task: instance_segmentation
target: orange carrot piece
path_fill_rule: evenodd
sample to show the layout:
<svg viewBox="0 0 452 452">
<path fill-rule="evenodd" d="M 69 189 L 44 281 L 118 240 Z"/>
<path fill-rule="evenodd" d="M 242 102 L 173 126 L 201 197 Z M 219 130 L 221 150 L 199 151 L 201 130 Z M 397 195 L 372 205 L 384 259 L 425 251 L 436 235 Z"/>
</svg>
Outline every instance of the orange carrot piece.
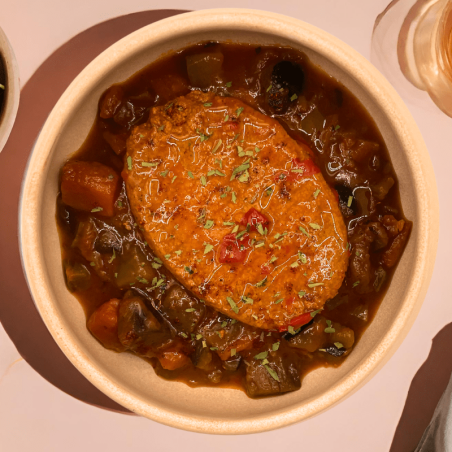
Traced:
<svg viewBox="0 0 452 452">
<path fill-rule="evenodd" d="M 104 216 L 114 216 L 114 204 L 119 188 L 120 179 L 116 171 L 107 166 L 97 162 L 71 161 L 64 166 L 62 171 L 61 186 L 62 198 L 63 202 L 69 206 L 80 210 L 94 212 Z"/>
</svg>

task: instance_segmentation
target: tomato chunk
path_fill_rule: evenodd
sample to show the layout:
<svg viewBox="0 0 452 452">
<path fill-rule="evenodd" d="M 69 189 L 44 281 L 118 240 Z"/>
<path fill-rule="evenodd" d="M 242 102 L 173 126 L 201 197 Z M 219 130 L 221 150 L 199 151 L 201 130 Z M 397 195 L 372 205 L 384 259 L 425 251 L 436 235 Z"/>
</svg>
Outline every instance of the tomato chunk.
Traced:
<svg viewBox="0 0 452 452">
<path fill-rule="evenodd" d="M 290 321 L 287 326 L 283 326 L 279 328 L 279 332 L 282 332 L 287 331 L 289 326 L 292 326 L 293 328 L 297 328 L 308 323 L 312 320 L 313 316 L 312 318 L 310 311 L 294 318 L 290 320 Z"/>
<path fill-rule="evenodd" d="M 235 234 L 232 233 L 225 236 L 219 248 L 219 263 L 239 263 L 244 262 L 247 254 L 247 250 L 249 247 L 249 238 L 248 234 L 243 235 L 241 238 L 237 239 Z"/>
<path fill-rule="evenodd" d="M 105 216 L 114 216 L 114 204 L 119 188 L 120 182 L 118 174 L 113 169 L 97 162 L 73 161 L 67 163 L 62 169 L 61 187 L 62 199 L 65 204 L 76 209 L 86 211 L 94 211 L 100 215 Z"/>
<path fill-rule="evenodd" d="M 252 207 L 244 216 L 242 219 L 240 224 L 244 226 L 250 225 L 250 231 L 255 231 L 258 224 L 261 224 L 264 228 L 268 226 L 270 222 L 267 217 Z"/>
</svg>

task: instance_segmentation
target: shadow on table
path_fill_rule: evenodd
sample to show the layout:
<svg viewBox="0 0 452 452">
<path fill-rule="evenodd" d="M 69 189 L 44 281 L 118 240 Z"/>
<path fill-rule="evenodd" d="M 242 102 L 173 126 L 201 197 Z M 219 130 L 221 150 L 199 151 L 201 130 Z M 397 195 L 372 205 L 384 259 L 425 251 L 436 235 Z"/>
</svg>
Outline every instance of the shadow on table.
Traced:
<svg viewBox="0 0 452 452">
<path fill-rule="evenodd" d="M 37 70 L 22 89 L 18 113 L 13 130 L 7 143 L 0 156 L 0 207 L 1 211 L 0 232 L 0 321 L 20 354 L 32 368 L 53 385 L 76 398 L 92 405 L 122 413 L 131 413 L 110 399 L 89 382 L 69 361 L 59 348 L 49 333 L 37 311 L 29 293 L 21 266 L 18 243 L 18 207 L 22 178 L 31 149 L 47 117 L 62 93 L 83 68 L 104 50 L 115 42 L 134 31 L 156 21 L 185 12 L 176 10 L 157 10 L 141 12 L 120 17 L 99 24 L 81 33 L 56 50 Z"/>
<path fill-rule="evenodd" d="M 415 449 L 431 420 L 435 409 L 448 384 L 452 371 L 452 322 L 443 328 L 433 339 L 431 349 L 427 359 L 416 373 L 410 386 L 405 406 L 395 432 L 391 447 L 389 452 L 411 452 Z"/>
</svg>

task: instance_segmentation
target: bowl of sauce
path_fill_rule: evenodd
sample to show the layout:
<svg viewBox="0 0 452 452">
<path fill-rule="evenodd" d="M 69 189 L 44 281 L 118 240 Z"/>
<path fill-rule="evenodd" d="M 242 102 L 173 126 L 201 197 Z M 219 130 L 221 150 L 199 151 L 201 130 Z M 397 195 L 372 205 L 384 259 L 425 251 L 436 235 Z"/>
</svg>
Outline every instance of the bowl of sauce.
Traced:
<svg viewBox="0 0 452 452">
<path fill-rule="evenodd" d="M 0 27 L 0 153 L 3 148 L 8 138 L 13 126 L 17 112 L 19 103 L 20 91 L 19 72 L 14 52 L 3 30 Z"/>
<path fill-rule="evenodd" d="M 420 309 L 433 268 L 438 230 L 438 203 L 431 163 L 418 129 L 401 99 L 372 65 L 339 40 L 303 22 L 268 12 L 228 9 L 188 13 L 150 25 L 121 40 L 93 61 L 65 92 L 48 119 L 37 142 L 25 177 L 21 203 L 20 241 L 25 272 L 33 298 L 51 334 L 74 365 L 108 396 L 139 414 L 168 425 L 199 432 L 240 434 L 270 430 L 311 417 L 350 395 L 378 371 L 402 341 Z"/>
</svg>

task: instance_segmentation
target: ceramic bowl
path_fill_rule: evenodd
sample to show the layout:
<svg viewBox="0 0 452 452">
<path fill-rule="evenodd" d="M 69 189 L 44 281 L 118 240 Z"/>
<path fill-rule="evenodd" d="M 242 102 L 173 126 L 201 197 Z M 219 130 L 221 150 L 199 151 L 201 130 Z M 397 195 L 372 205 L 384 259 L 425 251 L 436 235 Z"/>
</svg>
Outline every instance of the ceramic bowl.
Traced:
<svg viewBox="0 0 452 452">
<path fill-rule="evenodd" d="M 170 426 L 200 432 L 223 434 L 240 434 L 264 431 L 281 427 L 316 415 L 349 396 L 373 376 L 391 356 L 407 334 L 421 306 L 432 273 L 438 237 L 439 212 L 435 178 L 429 156 L 420 133 L 408 110 L 392 87 L 368 61 L 341 41 L 321 30 L 295 19 L 271 13 L 251 10 L 226 9 L 201 11 L 176 16 L 145 27 L 119 41 L 104 52 L 82 71 L 59 100 L 44 126 L 30 158 L 24 182 L 20 210 L 20 239 L 23 264 L 30 290 L 40 313 L 55 340 L 77 369 L 105 394 L 134 412 Z M 94 120 L 100 95 L 110 85 L 125 79 L 164 54 L 201 41 L 212 40 L 243 42 L 259 45 L 274 44 L 291 46 L 306 53 L 312 61 L 339 80 L 359 98 L 375 120 L 385 140 L 400 182 L 400 193 L 406 217 L 414 221 L 412 234 L 385 298 L 374 320 L 345 363 L 337 369 L 318 369 L 305 377 L 301 390 L 276 397 L 253 400 L 237 389 L 191 388 L 182 383 L 168 381 L 157 377 L 148 362 L 129 354 L 118 354 L 105 349 L 88 333 L 83 309 L 66 288 L 63 277 L 59 242 L 55 219 L 55 212 L 59 171 L 65 161 L 84 141 Z"/>
<path fill-rule="evenodd" d="M 7 77 L 5 88 L 5 103 L 0 114 L 0 152 L 1 152 L 11 132 L 17 113 L 19 102 L 20 92 L 19 71 L 14 52 L 2 28 L 0 28 L 0 57 L 3 61 L 4 67 L 6 71 Z"/>
</svg>

